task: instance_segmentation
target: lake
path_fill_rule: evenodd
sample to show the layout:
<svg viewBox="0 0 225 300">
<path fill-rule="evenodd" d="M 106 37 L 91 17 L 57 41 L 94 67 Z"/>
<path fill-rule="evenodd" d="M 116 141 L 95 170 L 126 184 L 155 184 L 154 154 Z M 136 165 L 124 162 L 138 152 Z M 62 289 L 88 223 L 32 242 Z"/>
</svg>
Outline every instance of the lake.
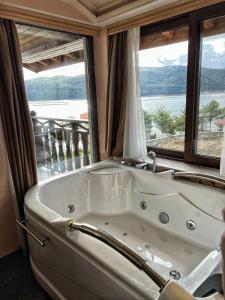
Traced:
<svg viewBox="0 0 225 300">
<path fill-rule="evenodd" d="M 87 112 L 88 108 L 87 101 L 82 99 L 80 100 L 50 100 L 30 101 L 29 103 L 30 109 L 36 111 L 38 116 L 46 117 L 63 118 L 68 118 L 79 119 L 81 114 Z M 164 106 L 167 110 L 175 116 L 179 115 L 185 108 L 186 99 L 186 95 L 177 95 L 169 96 L 161 95 L 163 96 L 142 97 L 142 103 L 143 109 L 150 113 L 153 113 L 157 111 L 157 109 Z M 210 101 L 215 100 L 220 103 L 221 107 L 225 107 L 225 92 L 223 93 L 207 93 L 201 94 L 200 103 L 200 107 L 207 105 Z"/>
<path fill-rule="evenodd" d="M 171 113 L 175 116 L 179 115 L 185 108 L 186 99 L 186 95 L 182 95 L 164 96 L 144 97 L 142 99 L 142 105 L 143 109 L 150 113 L 153 113 L 157 111 L 160 107 L 164 107 Z M 215 100 L 219 102 L 221 107 L 225 107 L 225 92 L 223 93 L 202 93 L 200 99 L 200 108 L 203 108 L 201 107 L 210 103 L 210 101 Z"/>
</svg>

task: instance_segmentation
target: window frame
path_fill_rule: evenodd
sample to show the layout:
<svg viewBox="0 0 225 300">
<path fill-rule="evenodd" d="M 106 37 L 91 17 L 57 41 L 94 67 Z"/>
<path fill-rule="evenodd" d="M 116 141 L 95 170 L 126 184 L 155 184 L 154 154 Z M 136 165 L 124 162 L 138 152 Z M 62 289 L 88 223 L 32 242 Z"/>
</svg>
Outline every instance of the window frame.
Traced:
<svg viewBox="0 0 225 300">
<path fill-rule="evenodd" d="M 186 162 L 207 166 L 208 167 L 219 168 L 220 164 L 220 158 L 197 154 L 196 152 L 197 130 L 198 123 L 199 93 L 201 73 L 201 40 L 202 42 L 201 33 L 201 28 L 203 20 L 225 16 L 225 2 L 203 8 L 162 21 L 149 25 L 141 27 L 141 38 L 162 32 L 185 26 L 189 26 L 188 43 L 188 54 L 187 75 L 186 98 L 186 111 L 185 134 L 185 139 L 184 152 L 154 147 L 147 147 L 148 152 L 149 150 L 155 151 L 159 156 L 168 157 L 176 159 L 180 159 Z"/>
</svg>

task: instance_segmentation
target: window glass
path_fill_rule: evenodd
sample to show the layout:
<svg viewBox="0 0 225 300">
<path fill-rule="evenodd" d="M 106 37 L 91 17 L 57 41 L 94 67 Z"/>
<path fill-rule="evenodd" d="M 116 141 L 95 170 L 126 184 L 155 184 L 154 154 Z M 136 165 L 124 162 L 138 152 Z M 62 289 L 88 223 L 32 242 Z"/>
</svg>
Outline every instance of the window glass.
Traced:
<svg viewBox="0 0 225 300">
<path fill-rule="evenodd" d="M 28 26 L 22 25 L 17 25 L 22 55 L 24 77 L 27 96 L 32 117 L 35 138 L 38 176 L 40 182 L 52 176 L 65 173 L 76 169 L 84 165 L 88 165 L 90 161 L 90 152 L 88 122 L 88 109 L 86 93 L 84 50 L 83 39 L 73 34 L 65 33 Z"/>
<path fill-rule="evenodd" d="M 222 147 L 223 133 L 225 126 L 225 17 L 206 20 L 202 22 L 202 31 L 200 73 L 199 99 L 198 114 L 197 146 L 197 154 L 220 157 Z"/>
<path fill-rule="evenodd" d="M 145 121 L 147 145 L 151 147 L 155 147 L 178 151 L 184 151 L 185 125 L 186 92 L 187 70 L 188 42 L 188 27 L 182 27 L 172 30 L 163 32 L 146 37 L 141 40 L 141 49 L 139 53 L 140 69 L 140 87 Z"/>
</svg>

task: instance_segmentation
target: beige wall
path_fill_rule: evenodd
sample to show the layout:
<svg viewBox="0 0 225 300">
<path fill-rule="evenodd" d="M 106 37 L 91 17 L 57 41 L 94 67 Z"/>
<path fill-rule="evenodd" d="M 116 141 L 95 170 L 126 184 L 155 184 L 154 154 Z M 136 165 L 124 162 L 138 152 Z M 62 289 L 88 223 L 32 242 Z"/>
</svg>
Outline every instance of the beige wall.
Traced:
<svg viewBox="0 0 225 300">
<path fill-rule="evenodd" d="M 9 183 L 9 177 L 5 154 L 2 139 L 2 135 L 0 135 L 0 257 L 8 254 L 16 250 L 19 246 L 18 242 L 16 226 L 13 206 L 10 194 Z"/>
<path fill-rule="evenodd" d="M 106 102 L 107 92 L 108 70 L 108 38 L 106 29 L 102 29 L 100 33 L 100 37 L 95 37 L 94 40 L 95 62 L 96 84 L 97 99 L 98 111 L 98 118 L 99 136 L 100 148 L 99 146 L 100 152 L 100 158 L 103 159 L 105 158 L 105 143 L 106 121 Z"/>
</svg>

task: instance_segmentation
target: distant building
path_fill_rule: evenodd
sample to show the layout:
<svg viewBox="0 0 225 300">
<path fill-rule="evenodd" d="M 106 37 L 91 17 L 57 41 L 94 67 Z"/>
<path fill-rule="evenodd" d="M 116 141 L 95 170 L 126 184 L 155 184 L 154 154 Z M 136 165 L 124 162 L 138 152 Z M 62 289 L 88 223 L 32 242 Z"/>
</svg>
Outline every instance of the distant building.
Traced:
<svg viewBox="0 0 225 300">
<path fill-rule="evenodd" d="M 87 112 L 80 114 L 80 119 L 84 120 L 88 120 L 88 112 Z"/>
<path fill-rule="evenodd" d="M 225 119 L 220 119 L 215 121 L 215 125 L 218 127 L 219 131 L 224 131 L 225 127 Z"/>
</svg>

